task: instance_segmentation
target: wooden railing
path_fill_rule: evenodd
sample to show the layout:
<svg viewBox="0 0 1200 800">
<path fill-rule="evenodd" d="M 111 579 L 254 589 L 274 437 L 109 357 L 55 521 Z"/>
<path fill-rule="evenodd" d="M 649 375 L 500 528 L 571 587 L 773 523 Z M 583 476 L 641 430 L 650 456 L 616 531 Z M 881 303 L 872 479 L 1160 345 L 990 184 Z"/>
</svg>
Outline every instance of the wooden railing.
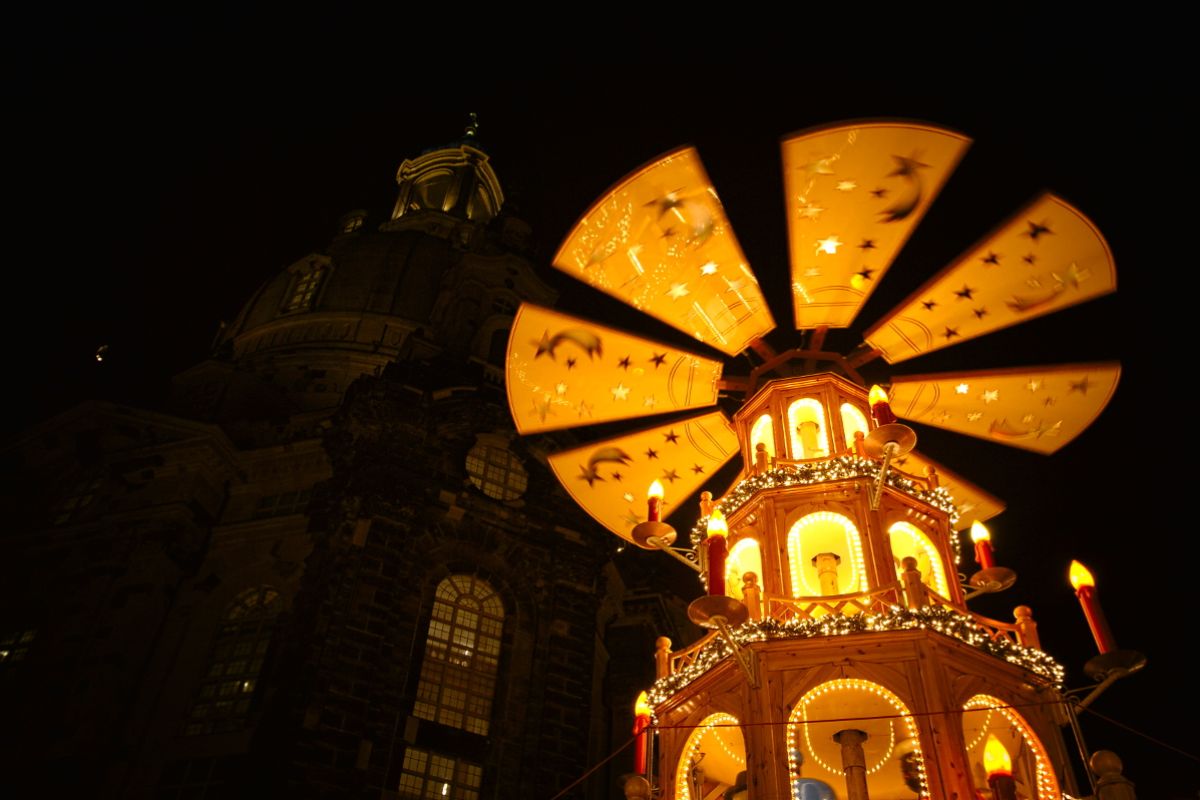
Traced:
<svg viewBox="0 0 1200 800">
<path fill-rule="evenodd" d="M 794 619 L 810 619 L 828 614 L 850 615 L 861 613 L 885 613 L 894 605 L 902 604 L 899 583 L 892 582 L 867 593 L 858 592 L 836 595 L 793 598 L 769 596 L 765 597 L 766 616 L 783 621 Z"/>
<path fill-rule="evenodd" d="M 751 617 L 757 617 L 760 609 L 764 616 L 784 622 L 795 619 L 812 619 L 831 614 L 847 616 L 862 613 L 885 614 L 895 607 L 905 605 L 913 609 L 924 607 L 945 607 L 959 614 L 969 615 L 987 634 L 991 640 L 1041 649 L 1036 623 L 1028 606 L 1020 606 L 1015 609 L 1016 622 L 1008 623 L 986 617 L 957 604 L 925 586 L 907 595 L 902 581 L 895 581 L 866 593 L 859 592 L 828 596 L 792 598 L 762 595 L 760 608 L 757 598 L 750 605 L 755 609 Z M 672 652 L 669 638 L 660 637 L 657 644 L 656 669 L 658 679 L 666 677 L 694 665 L 703 650 L 719 635 L 715 630 L 684 649 Z M 752 580 L 745 588 L 758 592 L 758 588 Z"/>
</svg>

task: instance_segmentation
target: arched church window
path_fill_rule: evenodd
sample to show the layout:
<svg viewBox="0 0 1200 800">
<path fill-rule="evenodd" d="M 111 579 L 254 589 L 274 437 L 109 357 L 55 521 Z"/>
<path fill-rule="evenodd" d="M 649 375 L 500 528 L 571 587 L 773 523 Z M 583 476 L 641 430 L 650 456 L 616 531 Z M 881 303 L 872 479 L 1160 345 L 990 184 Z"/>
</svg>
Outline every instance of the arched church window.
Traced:
<svg viewBox="0 0 1200 800">
<path fill-rule="evenodd" d="M 185 727 L 185 735 L 192 735 L 227 732 L 245 727 L 260 674 L 282 603 L 278 592 L 266 585 L 242 592 L 231 604 L 217 633 L 210 661 Z"/>
<path fill-rule="evenodd" d="M 451 575 L 440 582 L 436 590 L 413 714 L 417 717 L 482 735 L 488 734 L 495 690 L 504 618 L 502 601 L 492 586 L 482 579 L 469 575 Z"/>
<path fill-rule="evenodd" d="M 528 475 L 519 458 L 506 448 L 497 445 L 479 442 L 469 451 L 466 458 L 466 469 L 472 483 L 486 495 L 495 499 L 506 501 L 514 500 L 522 496 L 526 490 L 528 482 Z"/>
<path fill-rule="evenodd" d="M 456 800 L 478 800 L 482 777 L 482 769 L 479 765 L 454 757 L 408 746 L 405 751 L 398 791 L 399 797 L 405 800 L 441 799 L 446 798 Z"/>
<path fill-rule="evenodd" d="M 311 306 L 326 271 L 325 265 L 313 263 L 307 270 L 294 275 L 291 288 L 283 309 L 283 313 L 291 313 L 308 310 Z"/>
</svg>

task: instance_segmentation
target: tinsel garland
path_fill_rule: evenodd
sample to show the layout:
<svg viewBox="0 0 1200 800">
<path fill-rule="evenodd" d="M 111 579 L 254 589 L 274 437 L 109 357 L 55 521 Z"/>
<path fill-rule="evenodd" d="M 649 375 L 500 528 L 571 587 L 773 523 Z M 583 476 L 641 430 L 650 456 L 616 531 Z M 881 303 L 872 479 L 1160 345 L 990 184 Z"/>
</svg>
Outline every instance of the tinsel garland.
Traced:
<svg viewBox="0 0 1200 800">
<path fill-rule="evenodd" d="M 951 637 L 1049 680 L 1057 687 L 1061 687 L 1065 676 L 1064 668 L 1050 656 L 1038 649 L 1021 646 L 1003 637 L 993 639 L 985 629 L 971 618 L 946 607 L 932 606 L 913 610 L 893 606 L 887 614 L 864 614 L 852 615 L 828 614 L 818 618 L 781 620 L 774 619 L 752 620 L 732 630 L 733 639 L 740 645 L 772 639 L 809 638 L 881 631 L 928 629 Z M 653 707 L 663 702 L 731 653 L 730 648 L 722 638 L 715 637 L 698 654 L 692 663 L 673 674 L 657 680 L 648 692 L 648 701 Z"/>
<path fill-rule="evenodd" d="M 873 480 L 878 477 L 880 464 L 873 460 L 856 456 L 839 456 L 824 461 L 782 466 L 749 476 L 734 487 L 716 505 L 728 518 L 759 492 L 769 489 L 806 485 L 865 477 Z M 958 533 L 952 527 L 960 515 L 949 492 L 944 488 L 925 489 L 894 470 L 889 470 L 886 480 L 887 485 L 896 489 L 947 514 L 952 530 L 952 546 L 957 559 L 959 549 Z M 693 546 L 698 546 L 706 536 L 707 520 L 707 515 L 699 520 L 689 535 Z"/>
</svg>

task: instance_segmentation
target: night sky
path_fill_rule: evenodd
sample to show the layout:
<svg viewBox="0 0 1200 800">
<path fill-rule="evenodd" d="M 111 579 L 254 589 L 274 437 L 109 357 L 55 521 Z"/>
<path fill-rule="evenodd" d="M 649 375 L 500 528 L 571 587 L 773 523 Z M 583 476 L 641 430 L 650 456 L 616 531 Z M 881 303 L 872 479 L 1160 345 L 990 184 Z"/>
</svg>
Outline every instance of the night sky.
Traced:
<svg viewBox="0 0 1200 800">
<path fill-rule="evenodd" d="M 786 233 L 778 140 L 799 129 L 855 118 L 911 118 L 958 129 L 975 142 L 850 331 L 831 332 L 826 347 L 846 352 L 861 341 L 861 332 L 925 280 L 1045 188 L 1078 205 L 1109 239 L 1119 272 L 1117 294 L 889 368 L 881 359 L 863 369 L 869 379 L 884 381 L 891 375 L 1119 359 L 1124 370 L 1115 397 L 1096 424 L 1050 458 L 920 426 L 920 449 L 1006 501 L 1009 509 L 990 523 L 999 563 L 1018 570 L 1019 582 L 1003 595 L 972 601 L 972 608 L 1006 621 L 1017 603 L 1032 605 L 1045 648 L 1067 666 L 1069 687 L 1086 686 L 1081 666 L 1096 650 L 1065 573 L 1072 557 L 1091 567 L 1118 643 L 1148 655 L 1147 669 L 1114 685 L 1093 707 L 1106 716 L 1192 754 L 1200 751 L 1191 676 L 1184 650 L 1193 636 L 1194 599 L 1183 600 L 1197 548 L 1190 543 L 1193 478 L 1167 461 L 1187 453 L 1190 407 L 1176 385 L 1178 343 L 1162 334 L 1178 323 L 1164 269 L 1145 241 L 1173 236 L 1148 229 L 1159 134 L 1141 113 L 1141 100 L 1092 73 L 1060 68 L 1049 74 L 970 82 L 929 75 L 907 90 L 891 77 L 819 82 L 768 71 L 700 71 L 675 79 L 651 67 L 615 78 L 593 65 L 568 80 L 461 76 L 462 86 L 409 92 L 394 86 L 369 101 L 338 95 L 328 83 L 311 96 L 265 94 L 263 82 L 236 88 L 227 74 L 218 86 L 190 73 L 183 86 L 158 78 L 107 81 L 81 74 L 84 89 L 56 78 L 48 91 L 18 82 L 10 99 L 22 112 L 8 164 L 10 249 L 5 277 L 10 298 L 11 430 L 99 394 L 142 404 L 157 404 L 171 374 L 203 359 L 222 319 L 231 320 L 254 289 L 288 264 L 327 243 L 342 212 L 366 207 L 375 225 L 385 220 L 395 199 L 394 173 L 403 159 L 460 136 L 469 111 L 478 112 L 483 142 L 511 203 L 534 228 L 544 278 L 562 291 L 559 308 L 695 350 L 695 343 L 548 268 L 548 260 L 573 222 L 598 195 L 630 170 L 682 143 L 696 145 L 780 326 L 767 340 L 780 351 L 800 344 L 789 323 Z M 1200 764 L 1087 714 L 1082 721 L 1090 749 L 1116 749 L 1143 797 L 1196 796 Z M 727 360 L 727 375 L 746 374 L 752 363 L 744 357 Z M 695 516 L 683 510 L 671 521 L 689 528 Z M 100 344 L 110 348 L 103 365 L 92 358 Z M 99 60 L 121 77 L 132 72 Z"/>
</svg>

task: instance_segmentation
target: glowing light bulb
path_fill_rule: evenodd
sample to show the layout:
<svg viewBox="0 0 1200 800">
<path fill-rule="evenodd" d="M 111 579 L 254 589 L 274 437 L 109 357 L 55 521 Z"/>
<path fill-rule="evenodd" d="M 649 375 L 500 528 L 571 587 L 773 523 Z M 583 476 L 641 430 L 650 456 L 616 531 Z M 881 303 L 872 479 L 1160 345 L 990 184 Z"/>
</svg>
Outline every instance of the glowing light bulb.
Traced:
<svg viewBox="0 0 1200 800">
<path fill-rule="evenodd" d="M 664 495 L 664 489 L 660 481 L 654 480 L 648 490 L 648 521 L 652 522 L 656 522 L 660 521 L 662 499 Z"/>
<path fill-rule="evenodd" d="M 635 703 L 635 715 L 640 716 L 650 716 L 652 709 L 648 701 L 648 696 L 646 691 L 642 691 L 638 696 Z"/>
<path fill-rule="evenodd" d="M 1069 571 L 1069 580 L 1073 588 L 1077 591 L 1082 587 L 1095 587 L 1095 582 L 1094 578 L 1090 572 L 1084 565 L 1074 559 L 1071 563 Z"/>
<path fill-rule="evenodd" d="M 709 518 L 707 525 L 707 530 L 708 536 L 721 536 L 723 537 L 728 535 L 728 526 L 723 512 L 718 508 L 714 508 Z"/>
<path fill-rule="evenodd" d="M 890 407 L 888 394 L 879 384 L 871 386 L 868 396 L 868 402 L 871 408 L 872 416 L 878 426 L 894 423 L 896 418 Z"/>
<path fill-rule="evenodd" d="M 996 775 L 1011 775 L 1012 767 L 1012 762 L 1007 750 L 995 735 L 989 733 L 984 749 L 983 762 L 985 770 L 989 778 Z"/>
</svg>

